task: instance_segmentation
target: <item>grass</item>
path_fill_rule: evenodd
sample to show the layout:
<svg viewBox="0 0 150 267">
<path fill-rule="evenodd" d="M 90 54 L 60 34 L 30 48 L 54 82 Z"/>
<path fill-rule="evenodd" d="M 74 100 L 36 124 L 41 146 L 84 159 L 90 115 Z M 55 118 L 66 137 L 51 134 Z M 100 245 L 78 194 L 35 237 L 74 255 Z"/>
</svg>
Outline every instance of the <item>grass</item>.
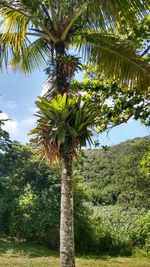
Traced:
<svg viewBox="0 0 150 267">
<path fill-rule="evenodd" d="M 0 238 L 0 267 L 49 267 L 47 266 L 54 267 L 59 267 L 59 258 L 57 253 L 50 251 L 46 248 L 42 246 L 33 245 L 24 243 L 19 244 Z M 150 267 L 150 261 L 146 258 L 141 258 L 129 257 L 131 258 L 117 257 L 101 256 L 96 258 L 92 257 L 76 258 L 76 266 L 79 267 Z"/>
</svg>

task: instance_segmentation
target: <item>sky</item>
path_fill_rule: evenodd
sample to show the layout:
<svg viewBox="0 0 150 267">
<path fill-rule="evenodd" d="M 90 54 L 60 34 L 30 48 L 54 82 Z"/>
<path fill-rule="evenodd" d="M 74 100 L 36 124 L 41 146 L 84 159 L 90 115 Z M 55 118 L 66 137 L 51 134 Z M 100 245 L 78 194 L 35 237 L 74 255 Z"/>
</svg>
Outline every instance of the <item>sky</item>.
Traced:
<svg viewBox="0 0 150 267">
<path fill-rule="evenodd" d="M 46 78 L 44 72 L 37 72 L 31 75 L 25 76 L 19 72 L 15 72 L 10 70 L 8 72 L 0 73 L 0 110 L 3 112 L 1 116 L 5 119 L 10 119 L 5 123 L 5 128 L 10 134 L 11 140 L 16 140 L 22 143 L 27 143 L 31 137 L 27 135 L 29 131 L 33 128 L 36 122 L 36 117 L 33 115 L 36 113 L 35 102 L 37 100 L 37 96 L 41 94 L 43 85 Z M 108 145 L 106 146 L 114 145 L 133 138 L 146 136 L 150 134 L 150 128 L 147 128 L 139 122 L 131 120 L 130 121 L 114 128 L 108 134 L 104 133 L 99 136 L 100 144 L 103 146 Z"/>
</svg>

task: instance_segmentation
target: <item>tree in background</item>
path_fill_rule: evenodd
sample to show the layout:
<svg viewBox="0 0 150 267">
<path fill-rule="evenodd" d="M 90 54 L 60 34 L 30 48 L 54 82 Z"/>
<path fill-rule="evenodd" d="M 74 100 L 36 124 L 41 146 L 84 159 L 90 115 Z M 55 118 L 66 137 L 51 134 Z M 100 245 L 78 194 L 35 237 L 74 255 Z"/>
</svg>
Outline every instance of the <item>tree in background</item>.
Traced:
<svg viewBox="0 0 150 267">
<path fill-rule="evenodd" d="M 62 167 L 62 186 L 61 209 L 60 244 L 61 267 L 75 267 L 74 252 L 73 207 L 72 172 L 72 162 L 78 148 L 85 145 L 87 140 L 90 142 L 92 133 L 89 129 L 92 125 L 96 124 L 100 110 L 99 106 L 93 104 L 90 100 L 88 95 L 83 97 L 76 95 L 70 91 L 70 85 L 73 77 L 76 71 L 81 69 L 81 60 L 76 56 L 71 54 L 71 47 L 76 47 L 82 54 L 83 60 L 97 65 L 97 71 L 129 85 L 139 90 L 147 90 L 150 82 L 149 69 L 148 61 L 138 55 L 139 51 L 139 44 L 128 41 L 126 34 L 120 34 L 125 25 L 129 30 L 139 20 L 146 15 L 149 8 L 149 0 L 142 1 L 137 0 L 133 2 L 128 0 L 116 2 L 91 0 L 87 1 L 82 0 L 78 1 L 28 0 L 19 0 L 15 1 L 7 0 L 0 0 L 0 10 L 2 18 L 2 32 L 0 36 L 1 50 L 1 62 L 7 66 L 8 62 L 15 68 L 19 68 L 28 74 L 37 67 L 41 67 L 48 66 L 47 70 L 49 77 L 46 84 L 48 90 L 47 97 L 50 101 L 43 98 L 37 104 L 40 109 L 37 128 L 34 132 L 37 136 L 38 145 L 42 147 L 50 159 L 57 159 L 61 161 Z"/>
<path fill-rule="evenodd" d="M 0 110 L 0 150 L 2 150 L 6 149 L 6 147 L 10 144 L 10 140 L 8 132 L 6 132 L 3 128 L 4 122 L 5 124 L 6 119 L 3 119 L 1 116 L 2 112 Z"/>
<path fill-rule="evenodd" d="M 59 168 L 50 168 L 46 162 L 42 162 L 30 145 L 22 145 L 17 142 L 11 142 L 11 145 L 0 153 L 0 197 L 1 201 L 0 210 L 0 232 L 9 235 L 17 236 L 25 239 L 29 241 L 34 240 L 41 242 L 48 235 L 44 233 L 44 228 L 48 227 L 47 221 L 53 225 L 55 219 L 56 227 L 58 224 L 56 221 L 58 221 L 59 211 L 58 207 L 59 191 L 56 187 L 60 186 Z M 43 211 L 42 203 L 45 203 L 44 214 L 45 214 L 44 223 L 41 218 Z M 47 195 L 50 196 L 46 206 Z M 45 212 L 48 207 L 49 211 L 49 214 Z M 39 225 L 32 223 L 37 221 Z M 50 242 L 47 237 L 47 243 Z M 39 207 L 41 201 L 41 208 Z M 57 201 L 51 201 L 55 199 Z"/>
<path fill-rule="evenodd" d="M 0 150 L 0 233 L 11 237 L 15 237 L 19 240 L 25 240 L 28 242 L 35 242 L 39 244 L 43 244 L 47 246 L 51 249 L 57 250 L 59 247 L 59 234 L 60 212 L 60 188 L 61 174 L 59 165 L 51 166 L 48 161 L 41 161 L 40 157 L 32 147 L 31 145 L 23 145 L 17 142 L 12 142 L 9 147 L 4 149 L 2 154 Z M 89 214 L 91 213 L 84 203 L 87 198 L 83 189 L 83 186 L 78 184 L 79 176 L 77 169 L 76 171 L 77 166 L 74 166 L 74 181 L 75 179 L 74 188 L 75 194 L 74 198 L 75 216 L 75 240 L 78 241 L 76 247 L 76 251 L 87 251 L 92 245 L 89 247 L 92 237 L 93 228 L 90 222 Z"/>
<path fill-rule="evenodd" d="M 149 150 L 144 156 L 142 160 L 141 161 L 141 165 L 143 173 L 147 176 L 148 180 L 150 177 L 150 152 Z M 148 149 L 150 150 L 150 148 Z"/>
</svg>

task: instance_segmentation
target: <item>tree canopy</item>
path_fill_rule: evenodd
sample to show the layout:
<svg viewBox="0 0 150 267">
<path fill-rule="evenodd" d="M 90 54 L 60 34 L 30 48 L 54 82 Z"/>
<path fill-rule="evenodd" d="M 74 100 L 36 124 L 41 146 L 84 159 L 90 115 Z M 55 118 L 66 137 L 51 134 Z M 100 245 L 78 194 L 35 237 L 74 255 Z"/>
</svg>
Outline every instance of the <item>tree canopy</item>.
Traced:
<svg viewBox="0 0 150 267">
<path fill-rule="evenodd" d="M 8 61 L 14 68 L 19 67 L 27 74 L 36 68 L 47 66 L 47 64 L 52 65 L 53 75 L 56 75 L 56 70 L 61 67 L 61 63 L 54 67 L 56 57 L 63 52 L 63 62 L 70 64 L 69 68 L 76 69 L 75 59 L 70 56 L 70 49 L 72 46 L 82 53 L 83 59 L 87 62 L 96 64 L 99 72 L 103 72 L 107 75 L 138 88 L 147 90 L 150 79 L 149 72 L 150 68 L 148 62 L 139 54 L 146 53 L 143 42 L 136 42 L 133 36 L 137 36 L 139 40 L 145 36 L 141 34 L 141 29 L 145 29 L 145 35 L 147 36 L 149 30 L 146 28 L 149 22 L 148 16 L 150 4 L 149 0 L 139 1 L 140 0 L 132 1 L 126 0 L 122 2 L 118 1 L 99 1 L 95 0 L 81 1 L 73 1 L 31 0 L 26 1 L 20 0 L 15 1 L 8 0 L 6 1 L 0 0 L 0 9 L 2 21 L 1 26 L 1 64 L 3 61 L 7 67 Z M 64 73 L 64 78 L 68 74 L 68 79 L 73 71 L 69 73 Z M 57 79 L 57 89 L 65 85 L 61 84 L 59 85 Z M 67 79 L 65 84 L 67 87 Z"/>
</svg>

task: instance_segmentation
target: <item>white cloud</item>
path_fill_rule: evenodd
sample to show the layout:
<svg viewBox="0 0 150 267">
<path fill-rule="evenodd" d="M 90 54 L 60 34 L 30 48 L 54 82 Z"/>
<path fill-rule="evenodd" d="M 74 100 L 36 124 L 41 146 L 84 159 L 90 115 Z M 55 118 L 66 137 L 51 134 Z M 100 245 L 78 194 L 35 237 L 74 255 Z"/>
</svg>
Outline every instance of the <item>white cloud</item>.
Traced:
<svg viewBox="0 0 150 267">
<path fill-rule="evenodd" d="M 13 135 L 17 135 L 18 131 L 18 122 L 13 120 L 11 121 L 12 120 L 8 121 L 7 121 L 4 126 L 4 129 L 9 132 L 9 133 Z"/>
<path fill-rule="evenodd" d="M 30 117 L 23 119 L 21 122 L 21 124 L 22 126 L 33 127 L 36 121 L 36 117 Z"/>
<path fill-rule="evenodd" d="M 0 114 L 0 120 L 7 120 L 8 118 L 8 117 L 7 113 L 3 113 L 5 112 L 1 113 Z"/>
<path fill-rule="evenodd" d="M 18 132 L 18 122 L 14 119 L 10 120 L 8 114 L 6 113 L 0 113 L 0 119 L 5 120 L 6 120 L 4 123 L 3 129 L 10 133 L 10 135 L 16 135 Z"/>
<path fill-rule="evenodd" d="M 5 130 L 9 133 L 12 140 L 17 140 L 24 143 L 28 142 L 30 138 L 28 135 L 31 129 L 35 127 L 35 125 L 37 118 L 33 116 L 27 117 L 22 120 L 18 121 L 15 119 L 8 119 L 10 118 L 8 114 L 3 112 L 4 113 L 0 113 L 0 119 L 5 120 L 3 128 Z"/>
</svg>

